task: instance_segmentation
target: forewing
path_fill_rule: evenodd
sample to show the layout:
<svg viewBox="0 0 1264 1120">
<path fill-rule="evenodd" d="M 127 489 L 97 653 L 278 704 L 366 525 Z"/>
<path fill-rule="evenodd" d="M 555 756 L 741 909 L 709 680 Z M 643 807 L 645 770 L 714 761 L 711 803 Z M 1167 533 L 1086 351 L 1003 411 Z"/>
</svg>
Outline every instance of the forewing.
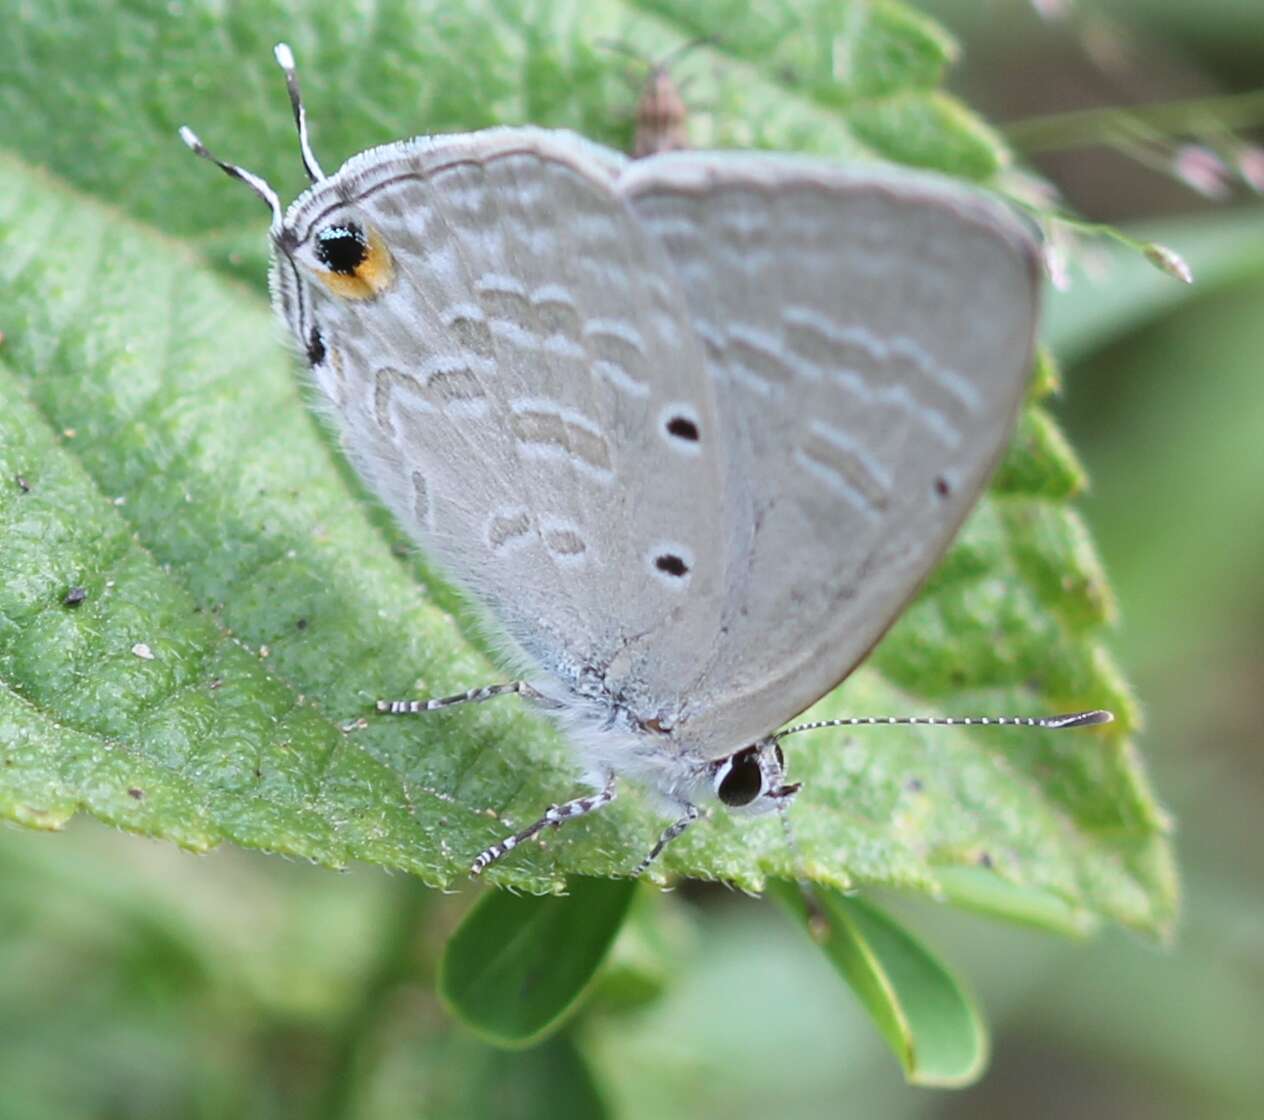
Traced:
<svg viewBox="0 0 1264 1120">
<path fill-rule="evenodd" d="M 702 341 L 726 439 L 726 491 L 730 501 L 726 591 L 717 641 L 694 683 L 692 702 L 676 732 L 682 744 L 715 755 L 765 734 L 800 712 L 844 677 L 886 630 L 932 567 L 978 496 L 1005 444 L 1024 393 L 1037 319 L 1039 279 L 1035 244 L 1020 222 L 996 202 L 939 177 L 752 154 L 684 153 L 640 161 L 623 172 L 619 188 L 674 262 L 687 296 L 691 323 Z"/>
<path fill-rule="evenodd" d="M 303 288 L 329 354 L 316 370 L 352 455 L 371 484 L 441 567 L 488 609 L 526 659 L 587 690 L 594 687 L 644 705 L 678 684 L 695 655 L 664 642 L 662 635 L 681 622 L 707 632 L 717 626 L 724 580 L 718 493 L 724 461 L 678 433 L 718 432 L 714 400 L 675 271 L 613 187 L 620 158 L 565 134 L 519 129 L 415 141 L 365 153 L 295 204 L 287 218 L 289 257 L 309 279 L 320 271 L 311 253 L 321 228 L 353 221 L 379 236 L 392 258 L 390 283 L 374 299 L 341 299 L 314 278 Z"/>
</svg>

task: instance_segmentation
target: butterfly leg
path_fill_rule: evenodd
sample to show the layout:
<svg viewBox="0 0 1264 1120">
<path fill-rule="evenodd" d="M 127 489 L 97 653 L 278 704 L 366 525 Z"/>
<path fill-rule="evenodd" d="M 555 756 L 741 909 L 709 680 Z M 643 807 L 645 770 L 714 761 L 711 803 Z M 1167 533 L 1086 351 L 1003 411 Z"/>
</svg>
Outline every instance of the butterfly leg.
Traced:
<svg viewBox="0 0 1264 1120">
<path fill-rule="evenodd" d="M 419 714 L 465 703 L 480 703 L 498 696 L 513 693 L 528 699 L 540 699 L 540 694 L 525 681 L 514 682 L 471 689 L 465 692 L 445 697 L 420 700 L 389 700 L 379 699 L 376 703 L 376 711 L 387 714 Z"/>
<path fill-rule="evenodd" d="M 502 857 L 522 843 L 530 839 L 547 827 L 559 828 L 565 821 L 592 813 L 610 803 L 615 797 L 615 778 L 612 773 L 606 775 L 606 784 L 600 792 L 551 806 L 543 816 L 522 830 L 487 848 L 474 859 L 470 871 L 471 876 L 478 876 L 489 865 Z"/>
<path fill-rule="evenodd" d="M 666 829 L 665 829 L 652 849 L 632 873 L 632 877 L 639 877 L 657 858 L 665 848 L 669 844 L 685 831 L 692 823 L 698 819 L 700 812 L 696 805 L 686 803 L 685 808 L 685 814 Z"/>
</svg>

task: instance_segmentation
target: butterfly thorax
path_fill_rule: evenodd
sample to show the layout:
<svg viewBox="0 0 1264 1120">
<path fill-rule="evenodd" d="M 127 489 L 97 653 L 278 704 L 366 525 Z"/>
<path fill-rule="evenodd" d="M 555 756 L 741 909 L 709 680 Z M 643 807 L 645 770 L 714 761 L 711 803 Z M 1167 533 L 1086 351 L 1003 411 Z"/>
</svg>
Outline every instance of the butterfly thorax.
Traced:
<svg viewBox="0 0 1264 1120">
<path fill-rule="evenodd" d="M 531 686 L 536 704 L 559 726 L 581 765 L 585 782 L 601 789 L 612 776 L 629 777 L 645 789 L 666 811 L 716 798 L 731 811 L 760 814 L 788 803 L 800 786 L 784 784 L 785 761 L 773 735 L 718 757 L 705 757 L 676 739 L 673 729 L 661 716 L 639 716 L 625 702 L 605 694 L 584 695 L 554 678 L 535 679 Z"/>
<path fill-rule="evenodd" d="M 688 751 L 674 741 L 670 727 L 658 717 L 639 714 L 624 699 L 611 695 L 590 678 L 571 685 L 551 676 L 537 676 L 530 681 L 540 709 L 558 725 L 580 764 L 584 781 L 600 789 L 609 774 L 631 777 L 660 799 L 672 805 L 693 801 L 706 786 L 711 762 Z"/>
</svg>

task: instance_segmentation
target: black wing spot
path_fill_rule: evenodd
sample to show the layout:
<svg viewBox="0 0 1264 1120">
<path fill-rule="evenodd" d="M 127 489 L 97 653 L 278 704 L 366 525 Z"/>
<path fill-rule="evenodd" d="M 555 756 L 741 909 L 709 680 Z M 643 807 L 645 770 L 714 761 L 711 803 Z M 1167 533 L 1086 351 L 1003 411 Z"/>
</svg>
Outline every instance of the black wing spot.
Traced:
<svg viewBox="0 0 1264 1120">
<path fill-rule="evenodd" d="M 936 494 L 941 498 L 947 498 L 951 493 L 951 487 L 946 478 L 941 475 L 936 477 L 934 481 L 934 489 Z"/>
<path fill-rule="evenodd" d="M 682 558 L 674 554 L 666 553 L 655 558 L 655 565 L 658 570 L 674 577 L 681 578 L 688 574 L 690 569 Z"/>
<path fill-rule="evenodd" d="M 326 357 L 326 348 L 319 328 L 313 324 L 308 338 L 306 354 L 310 365 L 314 367 L 321 365 Z"/>
<path fill-rule="evenodd" d="M 692 442 L 699 442 L 700 434 L 697 424 L 686 417 L 677 415 L 670 418 L 666 426 L 667 432 L 672 436 Z"/>
<path fill-rule="evenodd" d="M 315 253 L 319 261 L 333 272 L 342 275 L 353 275 L 366 258 L 369 251 L 367 239 L 363 230 L 355 222 L 324 227 L 316 237 Z"/>
</svg>

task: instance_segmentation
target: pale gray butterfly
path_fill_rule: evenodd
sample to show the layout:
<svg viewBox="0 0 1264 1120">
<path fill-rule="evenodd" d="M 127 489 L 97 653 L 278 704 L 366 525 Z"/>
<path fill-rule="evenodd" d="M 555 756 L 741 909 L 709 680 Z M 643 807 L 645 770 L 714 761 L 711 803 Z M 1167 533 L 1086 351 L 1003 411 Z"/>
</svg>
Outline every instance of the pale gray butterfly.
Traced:
<svg viewBox="0 0 1264 1120">
<path fill-rule="evenodd" d="M 842 680 L 887 630 L 947 545 L 989 478 L 1020 408 L 1033 351 L 1040 287 L 1039 253 L 1026 227 L 998 202 L 936 174 L 775 154 L 674 151 L 634 162 L 569 132 L 517 127 L 413 139 L 366 150 L 327 177 L 313 156 L 290 49 L 278 45 L 311 187 L 286 210 L 263 179 L 213 157 L 187 127 L 184 142 L 259 194 L 271 208 L 273 302 L 303 351 L 359 471 L 439 567 L 491 618 L 519 680 L 440 699 L 379 701 L 380 712 L 414 714 L 514 692 L 556 720 L 574 746 L 593 794 L 551 806 L 538 821 L 478 854 L 474 874 L 542 830 L 608 805 L 625 775 L 647 787 L 674 819 L 633 872 L 638 874 L 715 799 L 734 811 L 784 810 L 800 786 L 786 782 L 781 739 L 804 728 L 885 723 L 1086 726 L 1111 718 L 1100 710 L 1050 718 L 852 718 L 776 730 Z"/>
</svg>

